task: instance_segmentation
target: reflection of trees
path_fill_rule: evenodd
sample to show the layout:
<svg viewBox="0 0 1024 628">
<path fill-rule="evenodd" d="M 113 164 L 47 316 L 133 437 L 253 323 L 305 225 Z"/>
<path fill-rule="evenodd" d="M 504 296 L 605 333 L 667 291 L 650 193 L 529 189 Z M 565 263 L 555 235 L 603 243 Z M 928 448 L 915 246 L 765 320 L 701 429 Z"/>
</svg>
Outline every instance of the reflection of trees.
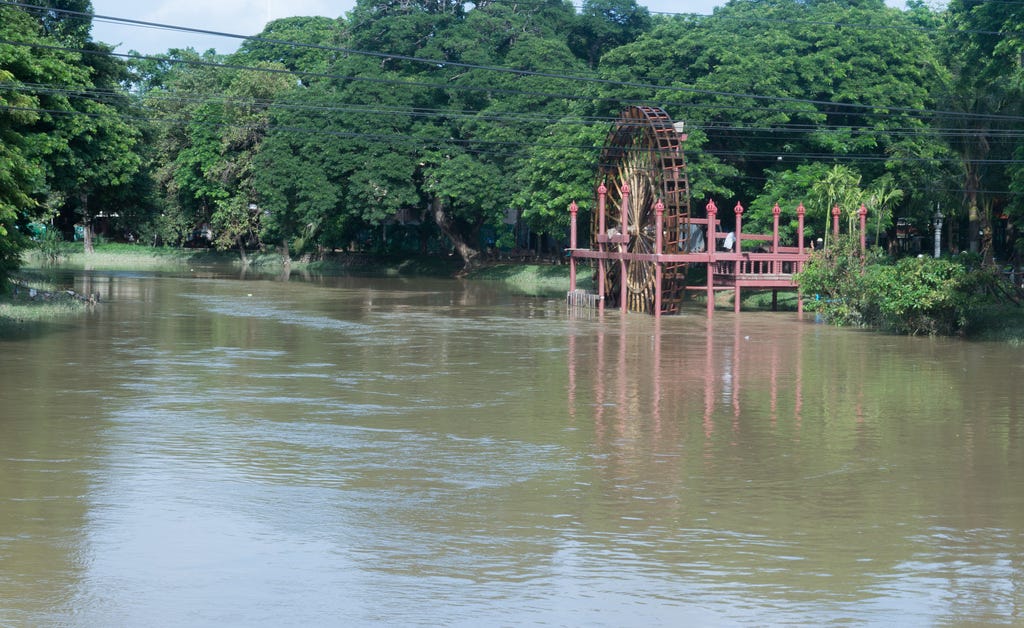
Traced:
<svg viewBox="0 0 1024 628">
<path fill-rule="evenodd" d="M 4 342 L 0 362 L 0 555 L 0 625 L 38 625 L 72 613 L 76 587 L 87 566 L 84 530 L 88 520 L 95 459 L 102 457 L 97 434 L 105 429 L 95 391 L 106 387 L 108 379 L 95 363 L 89 339 L 81 334 L 58 333 L 45 335 L 28 342 Z"/>
</svg>

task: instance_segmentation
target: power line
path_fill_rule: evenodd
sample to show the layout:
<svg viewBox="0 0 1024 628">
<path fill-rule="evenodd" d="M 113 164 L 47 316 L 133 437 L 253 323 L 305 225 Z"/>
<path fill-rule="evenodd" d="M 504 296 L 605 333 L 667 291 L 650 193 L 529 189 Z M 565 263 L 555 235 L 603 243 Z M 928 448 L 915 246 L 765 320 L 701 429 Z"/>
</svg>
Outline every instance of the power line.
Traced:
<svg viewBox="0 0 1024 628">
<path fill-rule="evenodd" d="M 0 39 L 0 44 L 15 45 L 77 53 L 119 57 L 134 60 L 146 60 L 219 69 L 299 76 L 334 80 L 437 89 L 448 91 L 464 91 L 511 95 L 533 96 L 557 100 L 583 100 L 593 102 L 611 102 L 623 104 L 648 104 L 649 100 L 589 96 L 564 92 L 545 92 L 472 85 L 463 85 L 337 74 L 252 66 L 197 59 L 186 59 L 158 57 L 73 48 L 55 45 Z M 681 87 L 674 90 L 699 94 L 761 100 L 771 100 L 796 104 L 833 105 L 872 111 L 872 117 L 889 116 L 893 114 L 878 114 L 877 110 L 918 114 L 924 117 L 943 116 L 967 120 L 985 120 L 1005 122 L 1024 122 L 1024 117 L 995 114 L 983 114 L 878 105 L 866 105 L 784 97 L 758 96 Z M 716 103 L 712 105 L 689 102 L 661 102 L 663 106 L 700 107 L 722 110 L 760 111 L 804 115 L 845 115 L 839 112 L 824 112 L 819 110 L 764 108 Z M 635 84 L 621 83 L 625 86 L 636 86 Z"/>
<path fill-rule="evenodd" d="M 488 147 L 517 147 L 587 151 L 604 151 L 604 146 L 528 142 L 505 140 L 487 140 L 475 138 L 432 137 L 403 134 L 370 133 L 358 131 L 339 131 L 320 127 L 312 128 L 287 125 L 268 125 L 263 128 L 270 132 L 304 133 L 388 143 L 410 143 Z M 861 154 L 814 153 L 785 153 L 784 160 L 797 162 L 811 160 L 841 162 L 944 163 L 960 163 L 961 159 L 957 157 L 901 157 Z M 777 162 L 779 152 L 730 151 L 701 148 L 698 152 L 716 157 L 738 157 Z M 0 109 L 58 115 L 99 117 L 105 114 L 88 112 L 6 105 L 0 105 Z M 980 165 L 1003 164 L 1022 164 L 1024 160 L 995 158 L 991 159 L 975 159 L 971 162 Z M 221 128 L 253 129 L 252 125 L 217 123 L 210 126 Z M 152 118 L 119 114 L 120 119 L 152 122 Z M 645 151 L 641 148 L 632 149 L 623 150 Z M 180 123 L 187 120 L 175 119 Z"/>
<path fill-rule="evenodd" d="M 854 111 L 875 110 L 881 108 L 891 111 L 926 116 L 942 115 L 951 116 L 963 116 L 963 112 L 931 110 L 909 107 L 837 102 L 833 101 L 721 91 L 674 85 L 663 85 L 536 71 L 500 66 L 494 66 L 354 49 L 250 36 L 106 16 L 94 16 L 105 19 L 122 21 L 128 23 L 279 45 L 283 45 L 424 64 L 438 68 L 455 67 L 512 74 L 516 76 L 530 76 L 618 87 L 731 98 L 746 98 L 762 101 L 834 107 Z M 180 60 L 149 56 L 102 52 L 41 44 L 0 40 L 11 45 L 23 45 L 82 53 L 105 54 L 136 60 L 154 60 L 201 65 L 218 65 L 224 68 L 286 73 L 317 78 L 331 78 L 343 80 L 372 80 L 367 77 L 348 77 L 297 70 L 293 71 L 190 60 Z M 30 9 L 49 10 L 76 16 L 92 17 L 85 13 L 14 2 L 0 1 L 0 3 Z M 1009 121 L 1024 121 L 1024 117 L 989 114 L 973 114 Z M 408 83 L 412 85 L 432 88 L 451 89 L 450 84 Z M 479 91 L 503 91 L 485 87 L 459 86 L 460 89 L 475 89 Z M 559 96 L 532 92 L 521 93 L 566 98 L 572 95 L 564 94 Z M 388 79 L 376 79 L 376 81 L 391 81 Z"/>
<path fill-rule="evenodd" d="M 252 100 L 219 96 L 178 96 L 167 93 L 151 94 L 147 95 L 149 101 L 194 104 L 219 104 L 231 106 L 252 106 L 275 110 L 304 111 L 314 113 L 363 114 L 407 116 L 413 118 L 456 120 L 470 120 L 507 123 L 514 123 L 579 125 L 610 124 L 618 118 L 607 116 L 592 116 L 572 117 L 504 111 L 499 113 L 490 113 L 486 111 L 388 107 L 361 105 L 336 106 L 289 103 L 271 100 Z M 880 133 L 890 137 L 918 136 L 923 133 L 933 138 L 948 139 L 974 137 L 977 133 L 971 130 L 935 127 L 925 129 L 912 127 L 894 127 L 881 130 L 867 126 L 785 124 L 772 127 L 688 123 L 687 129 L 704 131 L 710 138 L 722 133 L 729 133 L 736 139 L 772 140 L 778 142 L 787 140 L 804 141 L 807 135 L 836 132 L 849 133 L 854 140 L 861 135 L 874 135 Z M 57 94 L 70 97 L 119 98 L 125 95 L 112 90 L 59 88 L 43 84 L 20 84 L 0 82 L 0 87 L 20 92 Z M 989 141 L 1011 142 L 1024 137 L 1024 129 L 996 129 L 985 134 Z"/>
<path fill-rule="evenodd" d="M 323 73 L 296 72 L 213 62 L 198 62 L 191 60 L 176 60 L 138 55 L 115 55 L 139 60 L 147 59 L 204 65 L 217 68 L 263 72 L 269 71 L 342 80 L 366 80 L 395 84 L 452 89 L 456 87 L 440 84 L 393 80 L 376 80 L 365 77 L 348 77 Z M 566 80 L 603 82 L 607 84 L 629 87 L 642 87 L 661 90 L 672 90 L 670 87 L 639 83 L 612 81 L 560 74 L 526 72 L 512 68 L 451 63 L 447 65 L 492 71 L 503 71 L 522 76 L 533 75 Z M 811 104 L 835 106 L 851 106 L 851 103 L 836 103 L 829 101 L 776 97 L 696 89 L 679 87 L 678 90 L 697 94 L 787 102 L 799 104 Z M 838 155 L 825 153 L 786 154 L 787 159 L 865 160 L 920 161 L 937 162 L 958 160 L 945 160 L 941 158 L 894 158 L 875 155 Z M 612 98 L 596 99 L 564 93 L 534 92 L 495 89 L 490 87 L 458 86 L 457 89 L 469 90 L 474 89 L 500 93 L 513 93 L 563 99 L 573 98 L 622 102 L 630 102 Z M 882 107 L 886 109 L 919 113 L 950 115 L 967 119 L 990 119 L 1017 121 L 1024 119 L 1019 117 L 932 111 L 922 109 Z M 511 142 L 489 142 L 471 139 L 459 140 L 447 138 L 450 142 L 477 145 L 494 145 L 593 150 L 599 147 L 579 147 Z M 351 133 L 342 136 L 387 141 L 421 141 L 421 138 Z M 732 153 L 724 151 L 703 150 L 707 154 L 719 156 L 736 156 L 771 159 L 776 153 Z M 81 53 L 105 54 L 99 51 L 80 50 L 71 48 L 6 41 L 2 43 L 57 49 Z M 422 63 L 430 63 L 434 60 L 413 57 L 398 57 L 384 53 L 366 53 L 378 57 L 397 58 Z M 236 36 L 245 39 L 252 39 L 278 44 L 305 46 L 295 42 Z M 289 132 L 317 132 L 320 130 L 283 127 L 275 128 Z M 722 108 L 718 105 L 704 105 L 697 103 L 676 103 L 680 106 Z M 982 160 L 975 163 L 1020 163 L 1015 160 Z M 719 127 L 715 130 L 729 130 L 746 132 L 749 127 Z M 820 111 L 791 110 L 791 112 L 810 115 L 822 115 Z M 744 107 L 749 111 L 777 111 L 763 108 Z M 342 51 L 349 50 L 330 47 L 312 46 L 329 50 Z M 854 105 L 858 107 L 880 108 L 875 105 Z M 13 4 L 17 6 L 26 6 L 16 3 L 0 2 L 0 4 Z M 361 54 L 365 51 L 351 51 L 355 54 Z M 708 126 L 705 131 L 716 127 Z M 55 111 L 50 113 L 67 113 Z M 769 127 L 768 131 L 776 132 Z"/>
</svg>

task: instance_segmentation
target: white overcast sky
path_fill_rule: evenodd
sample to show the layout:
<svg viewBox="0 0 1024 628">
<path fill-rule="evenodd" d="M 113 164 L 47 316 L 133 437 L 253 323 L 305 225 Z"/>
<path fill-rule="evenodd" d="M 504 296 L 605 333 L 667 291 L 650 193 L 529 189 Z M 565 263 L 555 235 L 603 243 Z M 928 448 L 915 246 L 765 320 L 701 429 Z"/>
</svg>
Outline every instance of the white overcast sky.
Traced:
<svg viewBox="0 0 1024 628">
<path fill-rule="evenodd" d="M 284 17 L 317 15 L 335 18 L 344 15 L 355 6 L 354 0 L 92 0 L 95 15 L 242 35 L 257 35 L 268 21 Z M 116 51 L 123 53 L 133 49 L 144 54 L 164 53 L 170 48 L 182 48 L 190 46 L 200 51 L 212 48 L 223 54 L 233 52 L 241 42 L 235 38 L 224 38 L 113 22 L 95 18 L 92 31 L 93 39 L 118 46 Z M 655 12 L 710 13 L 715 6 L 722 4 L 725 0 L 641 0 L 640 4 Z"/>
</svg>

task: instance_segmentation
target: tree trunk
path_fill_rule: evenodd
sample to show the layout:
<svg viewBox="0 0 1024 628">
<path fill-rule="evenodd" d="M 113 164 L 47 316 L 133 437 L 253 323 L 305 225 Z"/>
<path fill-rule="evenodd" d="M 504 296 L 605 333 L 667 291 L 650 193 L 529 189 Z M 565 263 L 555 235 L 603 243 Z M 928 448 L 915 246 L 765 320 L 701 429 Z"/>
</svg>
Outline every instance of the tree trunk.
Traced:
<svg viewBox="0 0 1024 628">
<path fill-rule="evenodd" d="M 981 242 L 981 251 L 983 263 L 987 265 L 994 265 L 993 232 L 991 224 L 991 202 L 986 202 L 984 208 L 979 213 L 979 227 Z"/>
<path fill-rule="evenodd" d="M 290 253 L 287 238 L 282 239 L 282 263 L 285 269 L 290 269 Z"/>
<path fill-rule="evenodd" d="M 439 228 L 452 243 L 456 251 L 462 260 L 465 269 L 469 269 L 475 266 L 480 255 L 479 251 L 471 246 L 454 227 L 450 218 L 447 214 L 443 203 L 440 198 L 435 197 L 431 202 L 431 211 L 435 222 Z"/>
<path fill-rule="evenodd" d="M 969 157 L 965 161 L 965 167 L 966 173 L 964 183 L 965 192 L 968 208 L 968 240 L 969 246 L 968 250 L 972 253 L 977 253 L 981 250 L 980 243 L 981 220 L 978 205 L 978 192 L 980 185 L 980 175 L 978 171 L 979 166 L 975 165 Z"/>
<path fill-rule="evenodd" d="M 94 237 L 92 221 L 88 206 L 88 194 L 83 192 L 79 196 L 81 207 L 83 222 L 83 226 L 84 254 L 89 255 L 94 253 L 93 237 Z"/>
</svg>

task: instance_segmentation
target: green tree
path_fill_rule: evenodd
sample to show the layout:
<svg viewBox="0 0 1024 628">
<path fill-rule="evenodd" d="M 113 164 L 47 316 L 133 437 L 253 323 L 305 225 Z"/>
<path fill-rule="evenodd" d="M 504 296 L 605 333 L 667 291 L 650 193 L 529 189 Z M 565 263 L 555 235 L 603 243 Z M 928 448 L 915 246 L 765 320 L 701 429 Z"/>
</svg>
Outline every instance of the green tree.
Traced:
<svg viewBox="0 0 1024 628">
<path fill-rule="evenodd" d="M 998 192 L 1012 185 L 1011 178 L 1022 174 L 1021 166 L 1013 163 L 1014 155 L 1021 155 L 1016 135 L 1020 116 L 1024 114 L 1024 72 L 1021 68 L 1021 55 L 1024 51 L 1020 36 L 1024 30 L 1024 7 L 1011 3 L 953 0 L 948 9 L 950 28 L 946 51 L 953 74 L 945 104 L 955 115 L 942 118 L 942 123 L 958 130 L 953 143 L 961 161 L 962 188 L 969 221 L 969 245 L 972 252 L 982 252 L 987 259 L 991 259 L 992 241 L 991 217 L 994 207 L 999 203 L 1019 217 L 1024 210 L 1018 198 L 1012 201 Z"/>
<path fill-rule="evenodd" d="M 163 55 L 158 55 L 155 63 L 135 66 L 132 80 L 142 87 L 143 103 L 156 125 L 155 140 L 156 165 L 153 175 L 163 214 L 158 224 L 157 239 L 180 244 L 194 228 L 210 221 L 218 200 L 228 199 L 228 192 L 216 175 L 220 168 L 222 138 L 229 121 L 225 112 L 225 95 L 230 85 L 231 74 L 215 66 L 225 59 L 212 50 L 201 54 L 192 49 L 174 49 Z"/>
<path fill-rule="evenodd" d="M 334 19 L 323 17 L 303 17 L 281 18 L 268 23 L 256 39 L 246 40 L 232 56 L 232 63 L 251 66 L 261 63 L 278 65 L 296 73 L 305 84 L 315 80 L 325 80 L 320 75 L 328 73 L 334 60 L 341 53 L 332 49 L 342 42 L 345 23 L 342 18 Z"/>
<path fill-rule="evenodd" d="M 83 56 L 93 78 L 85 87 L 100 89 L 98 97 L 83 96 L 72 99 L 70 114 L 55 120 L 53 133 L 62 139 L 63 147 L 55 153 L 52 168 L 52 187 L 67 196 L 71 208 L 80 218 L 84 228 L 84 247 L 87 254 L 93 253 L 94 219 L 98 211 L 94 200 L 114 197 L 133 182 L 142 161 L 137 149 L 142 134 L 140 129 L 126 119 L 130 109 L 130 101 L 116 89 L 124 75 L 124 64 L 109 55 L 112 49 L 104 44 L 85 42 L 82 46 L 91 53 Z M 108 212 L 115 208 L 107 207 Z"/>
<path fill-rule="evenodd" d="M 767 174 L 791 169 L 824 159 L 856 169 L 868 181 L 890 171 L 900 184 L 908 178 L 906 166 L 922 156 L 933 156 L 942 141 L 928 132 L 927 120 L 918 112 L 934 108 L 932 88 L 943 80 L 944 68 L 933 40 L 902 12 L 875 1 L 861 3 L 733 0 L 709 17 L 681 17 L 657 19 L 652 30 L 634 42 L 612 50 L 602 58 L 602 73 L 609 78 L 629 82 L 630 86 L 610 88 L 609 92 L 621 98 L 661 103 L 692 128 L 705 130 L 708 140 L 701 150 L 687 153 L 697 161 L 703 152 L 735 168 L 741 176 L 728 185 L 741 198 L 755 198 Z"/>
<path fill-rule="evenodd" d="M 279 96 L 289 90 L 295 79 L 278 63 L 259 62 L 250 70 L 241 70 L 233 73 L 223 105 L 223 113 L 226 123 L 219 131 L 219 153 L 212 164 L 206 166 L 205 175 L 221 187 L 221 195 L 214 202 L 215 209 L 210 217 L 211 226 L 216 234 L 215 244 L 222 248 L 238 247 L 242 260 L 246 261 L 245 247 L 247 238 L 258 232 L 258 208 L 260 200 L 255 181 L 257 167 L 255 161 L 267 135 L 271 119 L 270 108 Z M 285 261 L 289 260 L 286 247 Z"/>
<path fill-rule="evenodd" d="M 3 138 L 0 163 L 0 242 L 0 273 L 18 266 L 17 254 L 25 244 L 14 224 L 41 217 L 40 207 L 60 208 L 64 201 L 84 205 L 88 213 L 88 200 L 93 193 L 109 193 L 123 185 L 138 171 L 139 158 L 133 151 L 138 132 L 121 117 L 129 103 L 115 91 L 122 67 L 108 55 L 108 47 L 88 41 L 89 20 L 80 16 L 69 17 L 57 9 L 32 12 L 26 9 L 0 6 L 0 25 L 5 43 L 0 45 L 0 69 L 6 84 L 0 93 L 5 108 L 0 113 L 0 134 Z M 89 13 L 89 2 L 53 2 L 45 6 Z"/>
<path fill-rule="evenodd" d="M 570 47 L 577 56 L 587 62 L 590 68 L 596 68 L 602 56 L 605 52 L 633 41 L 651 27 L 652 20 L 648 9 L 637 4 L 636 0 L 585 0 L 579 15 L 569 32 L 568 42 Z"/>
</svg>

